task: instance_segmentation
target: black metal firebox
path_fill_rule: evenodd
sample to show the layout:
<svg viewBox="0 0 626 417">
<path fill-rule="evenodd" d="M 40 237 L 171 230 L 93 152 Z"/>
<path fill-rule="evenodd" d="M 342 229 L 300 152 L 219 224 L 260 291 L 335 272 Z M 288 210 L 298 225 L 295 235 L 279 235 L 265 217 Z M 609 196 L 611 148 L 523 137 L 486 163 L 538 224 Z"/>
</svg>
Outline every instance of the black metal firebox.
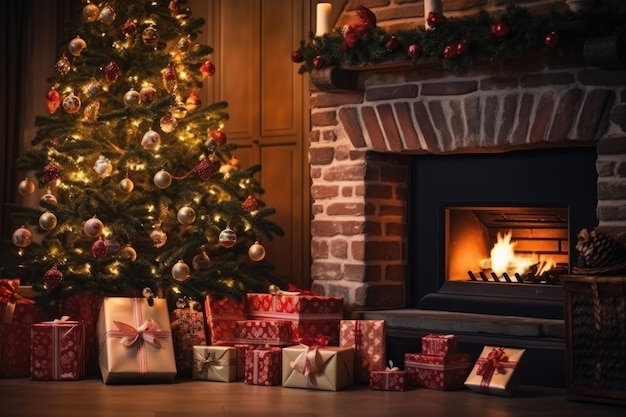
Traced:
<svg viewBox="0 0 626 417">
<path fill-rule="evenodd" d="M 412 158 L 409 218 L 409 305 L 414 308 L 489 314 L 550 318 L 563 318 L 563 291 L 558 277 L 567 274 L 576 261 L 575 253 L 576 235 L 583 228 L 596 226 L 597 180 L 595 148 L 560 148 L 485 154 L 441 155 L 420 155 Z M 521 251 L 537 260 L 521 272 L 496 272 L 477 263 L 485 258 L 498 236 L 511 232 L 513 241 L 523 240 Z M 457 255 L 466 258 L 475 258 L 473 265 L 467 260 L 453 265 L 452 258 Z M 546 270 L 540 270 L 548 257 L 554 258 L 553 265 Z M 462 219 L 466 225 L 452 230 Z"/>
</svg>

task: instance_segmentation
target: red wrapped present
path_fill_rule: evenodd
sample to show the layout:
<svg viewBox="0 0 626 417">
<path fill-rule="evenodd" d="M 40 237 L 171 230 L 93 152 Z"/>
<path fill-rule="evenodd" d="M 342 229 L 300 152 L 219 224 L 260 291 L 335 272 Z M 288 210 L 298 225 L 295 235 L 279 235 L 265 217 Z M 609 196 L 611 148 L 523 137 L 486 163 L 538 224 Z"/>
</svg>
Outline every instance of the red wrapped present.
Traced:
<svg viewBox="0 0 626 417">
<path fill-rule="evenodd" d="M 193 368 L 192 377 L 193 379 L 210 381 L 227 382 L 235 381 L 237 377 L 237 352 L 236 348 L 227 346 L 193 346 L 192 350 L 193 354 Z"/>
<path fill-rule="evenodd" d="M 30 355 L 30 375 L 32 380 L 47 380 L 51 381 L 66 380 L 79 380 L 84 378 L 85 370 L 85 330 L 84 325 L 81 321 L 69 320 L 69 317 L 65 316 L 60 319 L 32 325 Z"/>
<path fill-rule="evenodd" d="M 284 346 L 293 344 L 291 340 L 292 332 L 291 322 L 284 320 L 244 320 L 235 322 L 234 327 L 233 342 L 238 343 L 250 343 L 260 345 L 267 345 Z"/>
<path fill-rule="evenodd" d="M 247 320 L 246 310 L 244 302 L 228 298 L 217 298 L 208 294 L 205 299 L 205 316 L 209 333 L 209 343 L 213 345 L 232 343 L 234 335 L 234 331 L 235 321 Z"/>
<path fill-rule="evenodd" d="M 465 382 L 465 386 L 476 392 L 510 397 L 515 395 L 520 382 L 519 373 L 517 369 L 525 351 L 524 349 L 519 349 L 488 346 L 484 346 L 483 350 L 474 365 Z"/>
<path fill-rule="evenodd" d="M 457 343 L 456 336 L 452 334 L 429 334 L 421 338 L 421 353 L 425 355 L 434 355 L 443 356 L 457 353 Z"/>
<path fill-rule="evenodd" d="M 409 385 L 439 390 L 454 390 L 463 388 L 466 379 L 472 366 L 471 355 L 462 353 L 450 354 L 445 356 L 435 355 L 428 355 L 413 353 L 405 353 L 404 364 L 404 368 L 407 372 L 408 382 Z"/>
<path fill-rule="evenodd" d="M 343 347 L 350 347 L 354 348 L 355 354 L 354 376 L 355 382 L 370 383 L 370 372 L 384 370 L 386 361 L 386 322 L 383 320 L 342 320 L 340 323 L 340 338 L 339 345 Z"/>
<path fill-rule="evenodd" d="M 246 351 L 245 362 L 245 366 L 244 383 L 251 385 L 259 385 L 272 386 L 281 384 L 282 370 L 282 352 L 281 348 L 274 346 L 261 347 Z"/>
<path fill-rule="evenodd" d="M 255 349 L 260 346 L 252 344 L 246 344 L 242 343 L 240 344 L 236 343 L 236 344 L 231 345 L 236 348 L 237 352 L 237 379 L 242 381 L 245 377 L 246 353 Z"/>
<path fill-rule="evenodd" d="M 20 279 L 0 279 L 0 377 L 28 377 L 30 373 L 30 354 L 29 349 L 31 342 L 31 325 L 40 321 L 40 315 L 34 301 L 20 294 Z"/>
<path fill-rule="evenodd" d="M 204 316 L 202 312 L 189 307 L 174 309 L 170 314 L 172 334 L 178 376 L 191 376 L 193 367 L 193 347 L 196 346 L 206 345 L 206 336 Z"/>
<path fill-rule="evenodd" d="M 277 294 L 247 293 L 247 300 L 250 319 L 288 320 L 292 322 L 292 341 L 296 341 L 301 338 L 316 338 L 324 336 L 330 337 L 330 345 L 338 345 L 339 339 L 339 323 L 343 316 L 343 298 L 317 295 L 292 293 L 288 294 L 278 292 Z"/>
<path fill-rule="evenodd" d="M 162 383 L 173 382 L 176 375 L 176 368 L 169 316 L 166 300 L 157 298 L 150 300 L 145 298 L 105 297 L 102 306 L 97 324 L 97 333 L 100 344 L 99 361 L 103 382 L 107 384 L 134 383 Z"/>
<path fill-rule="evenodd" d="M 407 387 L 407 373 L 405 370 L 401 370 L 397 367 L 393 366 L 393 362 L 389 360 L 389 366 L 382 370 L 372 371 L 370 375 L 370 388 L 374 390 L 393 391 L 404 391 Z"/>
<path fill-rule="evenodd" d="M 59 310 L 60 316 L 68 316 L 75 320 L 80 321 L 84 324 L 85 332 L 85 371 L 86 375 L 95 376 L 100 376 L 100 371 L 98 361 L 98 350 L 99 346 L 96 331 L 96 325 L 102 303 L 103 296 L 92 292 L 85 291 L 81 291 L 64 298 L 59 301 Z"/>
</svg>

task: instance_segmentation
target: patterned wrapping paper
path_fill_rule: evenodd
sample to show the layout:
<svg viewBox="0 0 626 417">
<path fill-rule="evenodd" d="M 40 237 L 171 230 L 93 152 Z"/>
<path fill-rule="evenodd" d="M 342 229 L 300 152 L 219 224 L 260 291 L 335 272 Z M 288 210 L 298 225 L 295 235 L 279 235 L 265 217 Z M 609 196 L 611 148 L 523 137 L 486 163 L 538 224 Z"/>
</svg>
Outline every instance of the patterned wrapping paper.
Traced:
<svg viewBox="0 0 626 417">
<path fill-rule="evenodd" d="M 300 339 L 312 339 L 324 336 L 330 337 L 329 345 L 337 346 L 339 342 L 339 323 L 343 316 L 343 297 L 337 297 L 314 295 L 293 295 L 277 294 L 247 293 L 247 302 L 249 311 L 248 315 L 250 319 L 261 319 L 288 320 L 292 322 L 292 340 L 295 344 Z"/>
<path fill-rule="evenodd" d="M 407 373 L 405 370 L 401 370 L 393 365 L 392 361 L 390 361 L 389 365 L 385 370 L 377 371 L 372 371 L 370 374 L 370 387 L 372 390 L 395 391 L 405 391 L 407 388 Z"/>
<path fill-rule="evenodd" d="M 421 342 L 422 350 L 421 348 L 421 353 L 427 355 L 434 355 L 443 356 L 457 353 L 457 340 L 455 335 L 451 334 L 436 334 L 432 333 L 422 337 Z"/>
<path fill-rule="evenodd" d="M 234 322 L 233 343 L 250 343 L 260 345 L 268 345 L 285 346 L 294 344 L 291 341 L 292 331 L 291 322 L 286 320 L 244 320 Z"/>
<path fill-rule="evenodd" d="M 237 380 L 237 349 L 233 347 L 223 346 L 192 346 L 193 358 L 193 366 L 192 379 L 222 382 L 229 382 Z"/>
<path fill-rule="evenodd" d="M 240 344 L 236 343 L 231 345 L 237 349 L 237 379 L 242 381 L 245 377 L 246 361 L 246 356 L 247 352 L 251 351 L 260 346 L 253 344 L 248 343 L 246 344 L 242 343 Z"/>
<path fill-rule="evenodd" d="M 97 333 L 100 344 L 99 361 L 103 382 L 107 384 L 150 383 L 172 383 L 176 375 L 176 366 L 167 303 L 165 299 L 155 298 L 152 307 L 146 298 L 105 297 L 97 324 Z"/>
<path fill-rule="evenodd" d="M 355 351 L 354 377 L 356 383 L 370 383 L 370 371 L 380 371 L 385 369 L 386 357 L 386 322 L 383 320 L 342 320 L 340 323 L 340 340 L 339 345 L 343 347 L 353 347 Z"/>
<path fill-rule="evenodd" d="M 170 313 L 172 334 L 177 370 L 177 375 L 190 376 L 193 368 L 194 346 L 201 346 L 206 345 L 206 340 L 205 319 L 202 312 L 189 308 L 177 308 Z"/>
<path fill-rule="evenodd" d="M 244 383 L 251 385 L 259 385 L 270 386 L 281 385 L 282 371 L 282 351 L 280 347 L 270 346 L 246 351 L 245 362 L 245 366 Z"/>
<path fill-rule="evenodd" d="M 91 376 L 100 376 L 100 371 L 98 361 L 98 350 L 99 348 L 96 330 L 96 325 L 102 304 L 103 296 L 95 293 L 85 291 L 81 291 L 64 298 L 59 301 L 59 316 L 68 316 L 75 320 L 81 321 L 84 325 L 85 331 L 85 374 Z"/>
<path fill-rule="evenodd" d="M 470 355 L 462 353 L 450 354 L 445 356 L 435 355 L 429 355 L 414 353 L 405 353 L 404 363 L 404 367 L 407 372 L 408 381 L 408 385 L 438 390 L 455 390 L 464 388 L 464 383 L 472 366 L 472 360 Z"/>
<path fill-rule="evenodd" d="M 314 346 L 299 345 L 282 348 L 282 387 L 300 388 L 317 390 L 338 391 L 352 386 L 354 382 L 354 348 L 327 346 L 322 347 Z"/>
<path fill-rule="evenodd" d="M 84 378 L 85 372 L 85 328 L 83 322 L 71 320 L 66 316 L 57 320 L 33 324 L 31 330 L 30 365 L 30 375 L 32 380 L 46 380 L 50 381 L 73 380 L 80 380 Z"/>
<path fill-rule="evenodd" d="M 480 393 L 511 397 L 515 395 L 520 383 L 519 373 L 517 369 L 524 355 L 525 349 L 520 349 L 488 346 L 484 346 L 483 350 L 474 365 L 465 382 L 465 386 L 472 390 Z"/>
<path fill-rule="evenodd" d="M 205 298 L 205 316 L 209 333 L 209 340 L 206 342 L 215 345 L 233 343 L 234 331 L 234 326 L 236 321 L 247 320 L 246 308 L 244 302 L 226 298 L 219 299 L 207 294 Z"/>
<path fill-rule="evenodd" d="M 33 300 L 23 296 L 19 293 L 20 279 L 0 279 L 0 377 L 6 378 L 11 377 L 30 377 L 30 360 L 31 328 L 32 324 L 41 321 L 39 311 Z"/>
</svg>

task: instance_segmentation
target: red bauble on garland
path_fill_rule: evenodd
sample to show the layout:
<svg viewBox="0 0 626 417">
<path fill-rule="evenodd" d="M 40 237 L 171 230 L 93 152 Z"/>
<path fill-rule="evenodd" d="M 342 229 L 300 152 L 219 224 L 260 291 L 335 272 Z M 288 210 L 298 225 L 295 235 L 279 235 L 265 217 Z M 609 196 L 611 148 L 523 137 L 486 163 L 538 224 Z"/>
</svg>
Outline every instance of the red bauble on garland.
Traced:
<svg viewBox="0 0 626 417">
<path fill-rule="evenodd" d="M 346 50 L 355 48 L 359 43 L 361 36 L 355 31 L 354 27 L 350 26 L 345 30 L 344 35 L 344 39 L 342 45 L 342 49 Z"/>
<path fill-rule="evenodd" d="M 362 23 L 368 27 L 375 27 L 377 23 L 377 19 L 375 14 L 369 9 L 361 5 L 360 4 L 357 8 L 356 12 L 359 17 L 360 18 Z"/>
<path fill-rule="evenodd" d="M 412 43 L 414 44 L 410 44 L 407 48 L 407 55 L 411 58 L 416 58 L 421 55 L 422 49 L 420 45 L 416 43 Z"/>
<path fill-rule="evenodd" d="M 303 62 L 304 58 L 303 55 L 302 50 L 298 49 L 291 52 L 291 58 L 292 62 L 296 63 L 300 63 Z"/>
<path fill-rule="evenodd" d="M 427 25 L 431 28 L 436 28 L 440 26 L 444 21 L 444 17 L 441 13 L 434 11 L 430 11 L 427 17 Z"/>
<path fill-rule="evenodd" d="M 386 40 L 385 45 L 385 49 L 388 53 L 392 53 L 396 52 L 399 46 L 399 42 L 397 38 L 398 37 L 392 36 Z"/>
<path fill-rule="evenodd" d="M 456 43 L 456 49 L 457 55 L 462 55 L 466 53 L 468 49 L 468 44 L 466 40 L 461 40 Z"/>
<path fill-rule="evenodd" d="M 456 58 L 458 54 L 457 49 L 457 45 L 455 44 L 449 44 L 444 47 L 443 53 L 443 57 L 446 59 L 450 60 Z"/>
<path fill-rule="evenodd" d="M 324 67 L 325 63 L 323 58 L 320 56 L 316 56 L 313 60 L 313 68 L 317 70 L 318 70 Z"/>
<path fill-rule="evenodd" d="M 510 28 L 508 24 L 507 23 L 503 21 L 498 21 L 500 22 L 496 22 L 491 25 L 491 33 L 495 36 L 501 38 L 508 36 L 510 32 Z"/>
<path fill-rule="evenodd" d="M 553 31 L 545 35 L 544 41 L 545 45 L 549 47 L 550 48 L 554 48 L 558 46 L 559 42 L 559 37 L 557 33 Z"/>
</svg>

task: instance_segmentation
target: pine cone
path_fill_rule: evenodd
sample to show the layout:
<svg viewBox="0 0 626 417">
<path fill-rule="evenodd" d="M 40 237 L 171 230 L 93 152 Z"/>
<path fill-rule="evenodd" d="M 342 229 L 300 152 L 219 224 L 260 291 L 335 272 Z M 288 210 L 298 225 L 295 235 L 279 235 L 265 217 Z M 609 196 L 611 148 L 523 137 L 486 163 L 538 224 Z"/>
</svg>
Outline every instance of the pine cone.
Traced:
<svg viewBox="0 0 626 417">
<path fill-rule="evenodd" d="M 582 229 L 578 236 L 576 248 L 579 253 L 578 266 L 582 268 L 599 268 L 615 266 L 626 262 L 626 247 L 619 243 L 612 237 L 606 233 L 595 229 L 590 230 Z"/>
</svg>

